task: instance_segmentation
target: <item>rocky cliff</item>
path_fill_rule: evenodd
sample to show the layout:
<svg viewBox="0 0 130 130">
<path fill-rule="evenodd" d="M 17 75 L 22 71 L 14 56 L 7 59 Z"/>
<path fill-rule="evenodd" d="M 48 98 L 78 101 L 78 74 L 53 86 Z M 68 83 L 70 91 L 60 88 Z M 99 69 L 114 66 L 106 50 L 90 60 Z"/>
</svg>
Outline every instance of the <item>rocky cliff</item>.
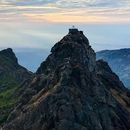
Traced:
<svg viewBox="0 0 130 130">
<path fill-rule="evenodd" d="M 1 51 L 0 52 L 0 125 L 5 122 L 10 112 L 14 106 L 17 101 L 19 97 L 16 97 L 16 91 L 17 93 L 22 83 L 23 84 L 32 74 L 28 70 L 18 64 L 18 61 L 12 49 L 9 48 Z"/>
<path fill-rule="evenodd" d="M 19 64 L 17 58 L 14 53 L 12 49 L 10 48 L 0 51 L 0 78 L 3 78 L 9 76 L 12 78 L 14 78 L 14 79 L 18 81 L 16 82 L 21 82 L 27 79 L 28 77 L 29 75 L 30 77 L 31 72 L 30 72 L 25 68 L 20 65 Z"/>
<path fill-rule="evenodd" d="M 30 83 L 26 88 L 27 88 L 22 94 L 21 98 L 17 106 L 11 113 L 7 121 L 2 130 L 129 130 L 130 128 L 130 104 L 129 106 L 130 96 L 128 90 L 124 86 L 116 74 L 112 72 L 112 71 L 106 62 L 102 61 L 96 61 L 96 55 L 94 51 L 89 44 L 88 39 L 84 35 L 82 31 L 74 30 L 69 30 L 69 33 L 51 49 L 51 53 L 45 61 L 41 65 L 38 69 L 36 75 Z"/>
<path fill-rule="evenodd" d="M 124 49 L 114 50 L 105 50 L 98 52 L 97 53 L 97 59 L 102 59 L 108 62 L 113 71 L 116 72 L 125 85 L 126 87 L 130 89 L 130 49 L 128 48 Z"/>
</svg>

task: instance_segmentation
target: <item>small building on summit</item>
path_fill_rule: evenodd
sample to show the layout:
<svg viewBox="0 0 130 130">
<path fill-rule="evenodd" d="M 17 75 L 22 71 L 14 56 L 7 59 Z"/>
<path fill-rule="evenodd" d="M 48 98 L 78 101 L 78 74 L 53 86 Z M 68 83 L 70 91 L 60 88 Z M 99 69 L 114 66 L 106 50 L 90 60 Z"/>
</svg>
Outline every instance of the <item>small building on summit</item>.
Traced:
<svg viewBox="0 0 130 130">
<path fill-rule="evenodd" d="M 76 27 L 75 29 L 75 26 L 71 26 L 73 27 L 69 29 L 69 33 L 72 34 L 77 34 L 78 33 L 83 34 L 83 31 L 79 31 Z"/>
</svg>

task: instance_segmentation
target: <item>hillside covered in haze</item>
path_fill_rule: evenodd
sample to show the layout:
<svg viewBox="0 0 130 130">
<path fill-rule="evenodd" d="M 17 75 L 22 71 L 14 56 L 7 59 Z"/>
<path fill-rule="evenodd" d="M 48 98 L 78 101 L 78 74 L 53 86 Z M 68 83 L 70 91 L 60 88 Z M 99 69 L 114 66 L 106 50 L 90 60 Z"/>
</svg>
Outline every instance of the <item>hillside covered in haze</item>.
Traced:
<svg viewBox="0 0 130 130">
<path fill-rule="evenodd" d="M 118 74 L 120 78 L 126 86 L 126 87 L 130 88 L 130 49 L 121 49 L 119 50 L 104 50 L 96 53 L 97 55 L 97 59 L 102 59 L 108 62 L 113 71 L 117 73 Z"/>
</svg>

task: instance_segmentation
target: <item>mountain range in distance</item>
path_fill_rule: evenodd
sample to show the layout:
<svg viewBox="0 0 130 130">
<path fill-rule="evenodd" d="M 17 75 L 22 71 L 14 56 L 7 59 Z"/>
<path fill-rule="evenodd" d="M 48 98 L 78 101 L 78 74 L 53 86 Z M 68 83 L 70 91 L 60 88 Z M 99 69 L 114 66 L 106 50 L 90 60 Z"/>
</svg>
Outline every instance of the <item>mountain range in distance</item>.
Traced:
<svg viewBox="0 0 130 130">
<path fill-rule="evenodd" d="M 130 48 L 124 48 L 126 49 L 110 50 L 106 50 L 100 51 L 96 53 L 97 55 L 97 59 L 103 59 L 103 60 L 108 62 L 113 71 L 116 72 L 117 76 L 118 75 L 125 85 L 127 87 L 130 89 Z"/>
</svg>

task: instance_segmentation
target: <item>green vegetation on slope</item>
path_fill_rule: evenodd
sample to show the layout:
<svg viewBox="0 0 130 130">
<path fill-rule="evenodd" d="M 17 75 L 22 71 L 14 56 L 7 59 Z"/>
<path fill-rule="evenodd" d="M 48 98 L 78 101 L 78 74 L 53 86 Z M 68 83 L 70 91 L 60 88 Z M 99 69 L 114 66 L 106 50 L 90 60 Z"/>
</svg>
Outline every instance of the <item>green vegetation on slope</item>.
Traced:
<svg viewBox="0 0 130 130">
<path fill-rule="evenodd" d="M 13 79 L 11 77 L 7 77 L 3 79 L 0 79 L 0 85 L 3 85 L 4 86 L 2 90 L 2 86 L 0 92 L 0 116 L 1 114 L 0 119 L 0 125 L 6 121 L 10 111 L 14 106 L 16 102 L 18 99 L 15 98 L 15 94 L 16 90 L 20 87 L 18 87 L 18 83 Z"/>
<path fill-rule="evenodd" d="M 31 73 L 25 68 L 18 64 L 18 61 L 16 56 L 15 55 L 15 54 L 11 48 L 10 48 L 0 51 L 0 126 L 4 124 L 8 117 L 10 113 L 16 105 L 16 103 L 19 99 L 17 94 L 19 90 L 20 87 L 19 87 L 21 83 L 22 83 L 31 76 Z"/>
</svg>

